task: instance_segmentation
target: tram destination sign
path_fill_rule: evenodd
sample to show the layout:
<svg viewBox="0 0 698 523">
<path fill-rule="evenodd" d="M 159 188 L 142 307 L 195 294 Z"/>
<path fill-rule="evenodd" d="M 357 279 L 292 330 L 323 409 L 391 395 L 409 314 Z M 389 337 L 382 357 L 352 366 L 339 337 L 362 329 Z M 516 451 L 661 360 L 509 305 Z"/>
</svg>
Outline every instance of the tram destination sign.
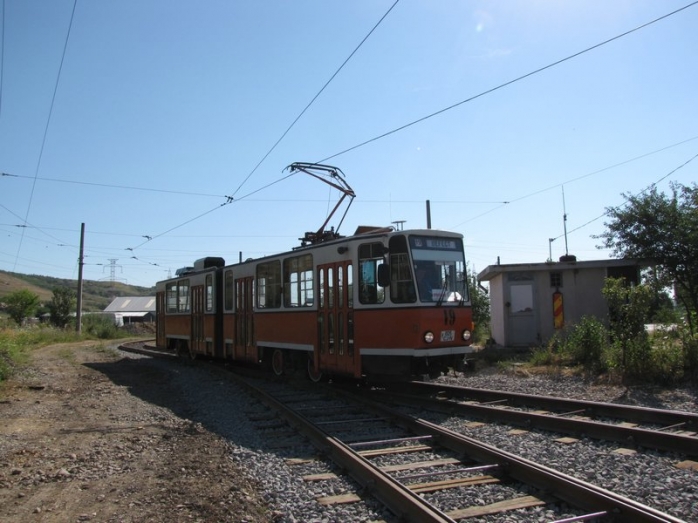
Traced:
<svg viewBox="0 0 698 523">
<path fill-rule="evenodd" d="M 456 239 L 450 238 L 426 237 L 416 236 L 410 236 L 410 242 L 413 248 L 420 249 L 447 250 L 451 250 L 453 251 L 460 250 L 459 242 Z"/>
</svg>

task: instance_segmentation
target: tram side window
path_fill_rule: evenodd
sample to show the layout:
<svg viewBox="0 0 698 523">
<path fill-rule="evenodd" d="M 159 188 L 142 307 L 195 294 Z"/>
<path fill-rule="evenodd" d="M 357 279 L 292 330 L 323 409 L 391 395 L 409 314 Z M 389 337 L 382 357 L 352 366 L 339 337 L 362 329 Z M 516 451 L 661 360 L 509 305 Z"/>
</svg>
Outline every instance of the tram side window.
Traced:
<svg viewBox="0 0 698 523">
<path fill-rule="evenodd" d="M 353 308 L 353 275 L 352 264 L 348 264 L 346 272 L 347 282 L 347 299 L 348 303 L 347 304 L 349 308 Z"/>
<path fill-rule="evenodd" d="M 190 292 L 189 294 L 190 283 L 188 279 L 178 280 L 178 312 L 190 312 Z"/>
<path fill-rule="evenodd" d="M 314 297 L 313 272 L 313 259 L 311 254 L 304 255 L 284 260 L 284 307 L 308 307 L 313 305 Z"/>
<path fill-rule="evenodd" d="M 379 266 L 385 262 L 383 257 L 384 247 L 382 243 L 376 242 L 359 245 L 359 301 L 363 304 L 370 304 L 383 303 L 385 298 L 385 289 L 378 284 L 377 274 Z"/>
<path fill-rule="evenodd" d="M 395 236 L 391 238 L 389 245 L 390 255 L 390 263 L 391 283 L 390 290 L 391 300 L 395 303 L 411 303 L 416 301 L 416 296 L 410 263 L 406 238 L 403 236 Z"/>
<path fill-rule="evenodd" d="M 177 313 L 177 283 L 175 282 L 167 283 L 166 292 L 167 307 L 166 309 L 168 313 Z"/>
<path fill-rule="evenodd" d="M 232 311 L 234 307 L 234 276 L 232 270 L 226 270 L 224 278 L 224 307 L 226 311 Z"/>
<path fill-rule="evenodd" d="M 206 311 L 209 312 L 213 310 L 213 302 L 214 298 L 213 293 L 213 274 L 207 274 L 205 280 L 205 295 Z"/>
<path fill-rule="evenodd" d="M 278 260 L 258 264 L 256 272 L 257 288 L 257 307 L 262 308 L 279 308 L 281 305 L 281 265 L 279 260 Z"/>
</svg>

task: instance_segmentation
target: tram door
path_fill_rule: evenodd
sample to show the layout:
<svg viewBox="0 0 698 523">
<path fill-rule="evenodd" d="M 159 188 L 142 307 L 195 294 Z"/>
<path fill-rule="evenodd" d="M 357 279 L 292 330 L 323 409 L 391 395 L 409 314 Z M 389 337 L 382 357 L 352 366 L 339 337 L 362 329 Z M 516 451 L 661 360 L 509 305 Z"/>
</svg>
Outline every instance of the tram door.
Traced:
<svg viewBox="0 0 698 523">
<path fill-rule="evenodd" d="M 204 316 L 204 286 L 196 286 L 191 289 L 192 293 L 191 298 L 192 299 L 191 318 L 191 335 L 190 340 L 191 345 L 190 350 L 195 353 L 205 353 Z"/>
<path fill-rule="evenodd" d="M 235 280 L 236 298 L 235 331 L 235 359 L 245 361 L 256 361 L 256 350 L 254 347 L 254 327 L 253 304 L 253 277 L 247 277 Z"/>
<path fill-rule="evenodd" d="M 324 372 L 335 372 L 354 375 L 355 364 L 354 360 L 352 274 L 352 264 L 347 261 L 318 266 L 318 275 L 319 298 L 318 307 L 318 339 L 316 355 L 318 366 Z"/>
</svg>

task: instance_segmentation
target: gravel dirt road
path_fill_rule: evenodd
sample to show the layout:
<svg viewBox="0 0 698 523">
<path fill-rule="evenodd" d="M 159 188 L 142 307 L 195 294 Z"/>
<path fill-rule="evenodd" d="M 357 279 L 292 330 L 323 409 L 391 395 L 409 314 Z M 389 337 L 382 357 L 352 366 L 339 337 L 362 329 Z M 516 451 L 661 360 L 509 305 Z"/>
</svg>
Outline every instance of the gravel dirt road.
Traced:
<svg viewBox="0 0 698 523">
<path fill-rule="evenodd" d="M 209 521 L 266 522 L 274 519 L 261 500 L 256 486 L 242 476 L 230 457 L 230 448 L 222 438 L 187 420 L 186 401 L 181 392 L 168 384 L 168 376 L 146 359 L 136 360 L 121 357 L 118 352 L 96 342 L 83 342 L 75 344 L 50 346 L 33 351 L 30 366 L 0 388 L 0 522 L 70 522 L 74 521 L 135 522 Z"/>
</svg>

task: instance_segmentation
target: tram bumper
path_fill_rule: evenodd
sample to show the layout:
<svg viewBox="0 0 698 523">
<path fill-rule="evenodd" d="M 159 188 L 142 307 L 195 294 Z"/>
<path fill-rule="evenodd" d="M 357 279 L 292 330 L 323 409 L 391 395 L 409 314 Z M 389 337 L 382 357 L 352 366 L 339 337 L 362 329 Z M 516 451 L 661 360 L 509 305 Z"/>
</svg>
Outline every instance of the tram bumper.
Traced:
<svg viewBox="0 0 698 523">
<path fill-rule="evenodd" d="M 362 365 L 362 373 L 367 376 L 380 376 L 388 378 L 400 378 L 409 379 L 414 376 L 424 375 L 437 376 L 451 368 L 458 367 L 462 363 L 466 356 L 475 350 L 470 346 L 455 346 L 451 347 L 417 348 L 388 348 L 384 349 L 364 348 L 360 350 Z"/>
</svg>

